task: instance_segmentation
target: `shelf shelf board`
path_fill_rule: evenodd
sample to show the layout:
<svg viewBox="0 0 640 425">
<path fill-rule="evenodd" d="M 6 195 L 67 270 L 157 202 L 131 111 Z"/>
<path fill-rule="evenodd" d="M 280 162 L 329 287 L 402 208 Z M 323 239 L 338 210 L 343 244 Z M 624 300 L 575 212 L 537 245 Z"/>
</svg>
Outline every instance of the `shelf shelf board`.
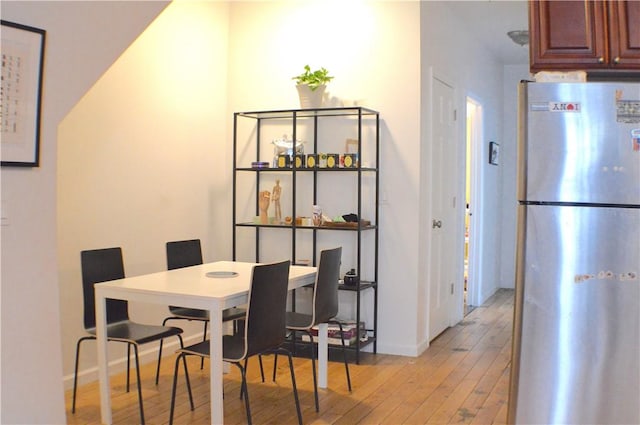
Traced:
<svg viewBox="0 0 640 425">
<path fill-rule="evenodd" d="M 235 224 L 236 226 L 243 227 L 249 227 L 272 228 L 279 228 L 290 229 L 294 227 L 297 229 L 321 230 L 346 231 L 358 231 L 358 227 L 340 227 L 318 226 L 308 226 L 298 225 L 294 226 L 285 224 L 258 224 L 251 222 L 240 222 Z M 378 226 L 374 225 L 367 225 L 360 228 L 362 231 L 375 229 Z"/>
<path fill-rule="evenodd" d="M 287 340 L 284 345 L 290 350 L 292 350 L 292 354 L 296 357 L 309 358 L 310 354 L 309 346 L 312 344 L 308 341 L 296 340 L 294 345 L 291 340 Z M 342 352 L 341 354 L 342 347 L 338 344 L 328 344 L 329 352 L 329 361 L 343 362 Z M 356 348 L 357 346 L 355 345 L 345 346 L 349 363 L 355 363 Z M 365 347 L 375 342 L 376 338 L 370 335 L 366 341 L 360 341 L 359 348 L 361 350 Z M 362 359 L 362 356 L 375 355 L 375 353 L 360 351 L 359 355 Z"/>
<path fill-rule="evenodd" d="M 359 286 L 360 290 L 361 291 L 370 288 L 376 288 L 377 286 L 376 282 L 362 281 Z M 358 286 L 356 285 L 350 285 L 340 284 L 338 287 L 339 290 L 357 292 L 358 290 Z"/>
<path fill-rule="evenodd" d="M 235 115 L 257 119 L 289 119 L 293 117 L 300 118 L 325 117 L 341 117 L 356 116 L 360 115 L 365 116 L 375 116 L 379 114 L 378 111 L 363 107 L 338 107 L 334 108 L 302 109 L 259 111 L 239 112 Z"/>
<path fill-rule="evenodd" d="M 350 168 L 264 168 L 242 167 L 238 167 L 234 170 L 238 171 L 261 172 L 293 172 L 291 171 L 300 172 L 355 172 L 359 171 L 366 172 L 374 172 L 378 170 L 372 167 Z"/>
</svg>

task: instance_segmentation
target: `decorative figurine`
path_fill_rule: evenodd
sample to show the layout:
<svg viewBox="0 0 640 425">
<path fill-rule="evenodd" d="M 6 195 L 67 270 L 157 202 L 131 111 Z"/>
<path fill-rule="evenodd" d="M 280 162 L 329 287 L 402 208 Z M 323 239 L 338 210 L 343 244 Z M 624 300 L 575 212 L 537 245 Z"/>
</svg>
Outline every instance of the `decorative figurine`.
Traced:
<svg viewBox="0 0 640 425">
<path fill-rule="evenodd" d="M 259 194 L 259 200 L 260 220 L 261 224 L 269 224 L 268 211 L 269 206 L 270 202 L 270 191 L 260 191 Z"/>
<path fill-rule="evenodd" d="M 279 225 L 282 221 L 281 209 L 280 200 L 281 192 L 280 179 L 276 179 L 276 184 L 273 188 L 271 200 L 273 201 L 275 209 L 275 220 Z"/>
</svg>

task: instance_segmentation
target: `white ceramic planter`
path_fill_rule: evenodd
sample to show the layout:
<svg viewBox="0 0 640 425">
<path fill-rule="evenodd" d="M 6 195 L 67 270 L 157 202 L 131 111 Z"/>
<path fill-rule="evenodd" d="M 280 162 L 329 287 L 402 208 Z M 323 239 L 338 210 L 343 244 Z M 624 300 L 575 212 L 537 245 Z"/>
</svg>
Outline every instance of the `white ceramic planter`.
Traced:
<svg viewBox="0 0 640 425">
<path fill-rule="evenodd" d="M 304 84 L 300 84 L 296 86 L 298 91 L 300 100 L 300 104 L 302 109 L 309 109 L 318 108 L 322 107 L 324 94 L 326 89 L 326 85 L 317 86 L 316 90 L 311 90 L 308 85 Z"/>
</svg>

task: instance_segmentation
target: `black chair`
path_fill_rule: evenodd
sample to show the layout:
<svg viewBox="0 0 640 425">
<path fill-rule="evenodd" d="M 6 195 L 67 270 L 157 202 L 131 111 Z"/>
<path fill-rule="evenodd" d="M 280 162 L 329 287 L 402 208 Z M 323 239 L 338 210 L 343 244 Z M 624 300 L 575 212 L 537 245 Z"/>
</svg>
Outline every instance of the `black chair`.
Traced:
<svg viewBox="0 0 640 425">
<path fill-rule="evenodd" d="M 314 338 L 311 331 L 313 327 L 323 323 L 335 324 L 339 326 L 348 387 L 351 392 L 351 386 L 349 370 L 346 353 L 343 328 L 341 322 L 334 319 L 338 312 L 338 285 L 340 270 L 342 247 L 336 248 L 322 251 L 315 282 L 313 288 L 312 314 L 293 312 L 286 312 L 286 327 L 291 333 L 291 337 L 295 342 L 295 332 L 300 331 L 304 332 L 309 336 L 309 340 L 313 342 Z M 315 406 L 319 412 L 318 390 L 315 360 L 315 343 L 310 344 L 314 386 Z M 274 361 L 273 380 L 275 380 L 277 357 Z"/>
<path fill-rule="evenodd" d="M 111 280 L 120 279 L 125 277 L 122 253 L 121 247 L 82 251 L 81 256 L 82 279 L 84 300 L 84 328 L 91 335 L 80 338 L 77 343 L 75 363 L 72 409 L 72 413 L 75 413 L 78 367 L 81 343 L 86 340 L 96 340 L 96 330 L 94 284 Z M 138 354 L 138 345 L 161 340 L 168 337 L 175 336 L 179 338 L 181 348 L 183 343 L 180 333 L 184 332 L 180 328 L 141 324 L 133 322 L 129 319 L 128 310 L 128 301 L 122 300 L 108 299 L 106 303 L 107 327 L 107 340 L 127 343 L 127 381 L 126 388 L 129 392 L 130 349 L 133 345 L 135 357 L 141 423 L 144 424 L 144 414 Z"/>
<path fill-rule="evenodd" d="M 249 398 L 246 379 L 246 369 L 241 362 L 255 355 L 273 353 L 282 353 L 288 356 L 294 396 L 299 424 L 303 424 L 296 384 L 291 353 L 282 347 L 286 338 L 285 317 L 288 287 L 289 261 L 277 263 L 264 265 L 258 265 L 254 266 L 247 312 L 243 332 L 232 335 L 223 335 L 223 360 L 235 364 L 240 370 L 242 378 L 241 394 L 244 398 L 248 425 L 252 423 Z M 209 350 L 210 344 L 208 340 L 177 351 L 176 367 L 182 358 L 191 355 L 209 358 Z M 169 424 L 173 423 L 178 367 L 174 371 L 174 375 Z M 188 373 L 185 368 L 185 375 L 192 411 L 193 403 Z"/>
<path fill-rule="evenodd" d="M 199 239 L 189 240 L 166 242 L 166 250 L 167 268 L 170 270 L 198 265 L 203 263 L 201 244 Z M 169 306 L 170 313 L 173 314 L 164 319 L 162 324 L 164 327 L 169 320 L 177 320 L 202 321 L 204 324 L 203 341 L 206 340 L 207 327 L 209 320 L 209 312 L 205 310 L 175 306 Z M 223 321 L 234 321 L 245 318 L 246 310 L 241 308 L 234 308 L 223 310 Z M 160 366 L 162 355 L 163 343 L 161 339 L 159 351 L 156 378 L 156 386 L 158 383 Z M 203 358 L 201 365 L 202 368 L 204 360 Z"/>
</svg>

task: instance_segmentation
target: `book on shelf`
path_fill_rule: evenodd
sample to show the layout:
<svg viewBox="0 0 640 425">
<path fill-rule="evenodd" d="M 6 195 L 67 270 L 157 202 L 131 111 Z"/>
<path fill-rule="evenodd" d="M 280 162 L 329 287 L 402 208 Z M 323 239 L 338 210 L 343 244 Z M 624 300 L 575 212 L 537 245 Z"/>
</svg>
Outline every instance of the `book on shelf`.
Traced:
<svg viewBox="0 0 640 425">
<path fill-rule="evenodd" d="M 357 332 L 357 327 L 355 321 L 350 321 L 348 322 L 342 322 L 342 329 L 345 339 L 349 339 L 356 336 Z M 340 328 L 336 323 L 332 323 L 328 325 L 328 329 L 327 333 L 329 338 L 340 338 Z M 314 326 L 311 330 L 312 335 L 318 335 L 318 326 Z M 360 330 L 361 334 L 367 332 L 364 332 L 365 328 L 364 322 L 360 322 Z"/>
<path fill-rule="evenodd" d="M 366 341 L 368 337 L 365 327 L 364 322 L 360 322 L 359 333 L 355 321 L 350 321 L 346 322 L 342 322 L 342 328 L 344 341 L 346 346 L 356 345 L 355 344 L 359 334 L 360 341 Z M 327 333 L 328 339 L 328 343 L 332 345 L 341 345 L 340 327 L 336 324 L 333 323 L 328 325 L 328 329 Z M 299 333 L 299 339 L 308 342 L 310 341 L 309 335 L 305 333 Z M 314 340 L 317 343 L 318 327 L 314 326 L 311 330 Z"/>
</svg>

